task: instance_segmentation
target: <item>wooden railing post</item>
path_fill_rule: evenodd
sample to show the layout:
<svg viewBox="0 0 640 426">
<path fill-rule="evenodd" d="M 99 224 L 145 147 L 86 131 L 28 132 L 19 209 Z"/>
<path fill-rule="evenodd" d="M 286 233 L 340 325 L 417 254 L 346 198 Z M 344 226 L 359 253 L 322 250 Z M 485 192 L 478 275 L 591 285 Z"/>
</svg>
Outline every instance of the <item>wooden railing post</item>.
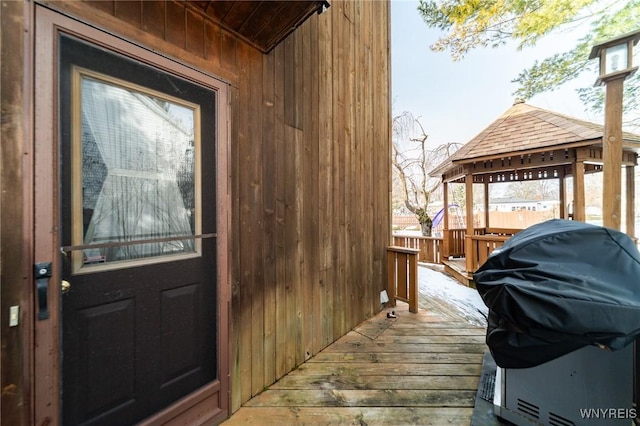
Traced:
<svg viewBox="0 0 640 426">
<path fill-rule="evenodd" d="M 394 307 L 396 306 L 396 297 L 395 299 L 397 283 L 396 282 L 397 278 L 396 271 L 396 256 L 394 251 L 389 248 L 387 250 L 387 295 L 389 299 L 389 306 Z"/>
<path fill-rule="evenodd" d="M 387 249 L 388 274 L 387 285 L 387 291 L 389 298 L 390 306 L 396 306 L 396 300 L 406 301 L 409 305 L 409 311 L 413 313 L 418 313 L 418 297 L 417 268 L 418 256 L 419 250 L 404 247 L 392 246 Z"/>
<path fill-rule="evenodd" d="M 474 271 L 474 262 L 476 255 L 475 249 L 476 245 L 473 239 L 473 235 L 465 235 L 465 250 L 466 268 L 467 272 Z"/>
<path fill-rule="evenodd" d="M 409 311 L 413 313 L 418 313 L 418 296 L 417 273 L 417 254 L 408 254 L 408 295 Z"/>
</svg>

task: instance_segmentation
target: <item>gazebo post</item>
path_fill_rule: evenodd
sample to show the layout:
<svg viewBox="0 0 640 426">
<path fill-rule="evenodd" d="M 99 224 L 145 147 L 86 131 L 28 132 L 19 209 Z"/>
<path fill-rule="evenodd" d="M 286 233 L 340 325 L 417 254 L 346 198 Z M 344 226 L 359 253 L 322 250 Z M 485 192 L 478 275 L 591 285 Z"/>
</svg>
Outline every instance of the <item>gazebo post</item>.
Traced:
<svg viewBox="0 0 640 426">
<path fill-rule="evenodd" d="M 465 176 L 466 222 L 465 248 L 466 268 L 467 271 L 473 271 L 473 242 L 472 237 L 474 234 L 473 211 L 473 177 L 472 173 L 467 173 Z"/>
<path fill-rule="evenodd" d="M 484 216 L 485 214 L 484 227 L 486 228 L 490 227 L 489 220 L 489 184 L 485 177 L 484 186 Z"/>
<path fill-rule="evenodd" d="M 573 170 L 573 195 L 574 199 L 573 214 L 573 220 L 585 222 L 586 221 L 585 208 L 585 187 L 584 178 L 585 172 L 584 165 L 584 161 L 576 159 L 572 164 Z"/>
<path fill-rule="evenodd" d="M 443 243 L 441 254 L 442 258 L 441 261 L 449 258 L 450 253 L 450 249 L 449 245 L 450 241 L 449 230 L 449 189 L 447 181 L 443 180 L 443 234 L 442 245 Z"/>
<path fill-rule="evenodd" d="M 559 199 L 560 203 L 559 210 L 559 218 L 564 219 L 568 218 L 567 214 L 566 185 L 566 177 L 564 173 L 565 172 L 561 172 L 559 176 Z"/>
<path fill-rule="evenodd" d="M 626 233 L 630 238 L 635 238 L 635 204 L 634 200 L 635 190 L 635 166 L 625 166 L 626 176 Z"/>
</svg>

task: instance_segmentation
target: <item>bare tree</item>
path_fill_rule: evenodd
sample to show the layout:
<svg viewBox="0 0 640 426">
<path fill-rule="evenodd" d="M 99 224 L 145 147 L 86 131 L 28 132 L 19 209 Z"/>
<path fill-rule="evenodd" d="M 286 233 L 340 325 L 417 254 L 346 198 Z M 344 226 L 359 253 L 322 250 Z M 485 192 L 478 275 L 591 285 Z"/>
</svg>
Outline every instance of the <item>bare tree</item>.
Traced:
<svg viewBox="0 0 640 426">
<path fill-rule="evenodd" d="M 406 111 L 393 118 L 393 131 L 392 160 L 394 171 L 400 181 L 403 193 L 404 205 L 408 210 L 416 215 L 421 226 L 422 235 L 431 236 L 432 226 L 432 218 L 428 210 L 433 197 L 440 188 L 440 179 L 429 177 L 429 172 L 456 151 L 461 145 L 456 143 L 449 143 L 438 146 L 432 149 L 427 143 L 428 136 L 418 118 L 411 113 Z"/>
</svg>

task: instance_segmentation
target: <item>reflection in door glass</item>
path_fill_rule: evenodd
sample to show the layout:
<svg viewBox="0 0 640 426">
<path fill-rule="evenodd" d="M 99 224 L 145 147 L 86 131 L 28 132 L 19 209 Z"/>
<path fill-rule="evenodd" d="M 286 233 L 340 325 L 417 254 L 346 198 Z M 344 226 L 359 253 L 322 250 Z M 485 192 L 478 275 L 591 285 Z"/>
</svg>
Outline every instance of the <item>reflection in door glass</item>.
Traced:
<svg viewBox="0 0 640 426">
<path fill-rule="evenodd" d="M 198 232 L 196 185 L 196 138 L 195 125 L 197 108 L 160 97 L 154 94 L 82 73 L 80 77 L 80 128 L 81 142 L 82 210 L 82 240 L 75 243 L 84 246 L 82 265 L 104 263 L 195 252 L 197 248 L 193 238 Z"/>
</svg>

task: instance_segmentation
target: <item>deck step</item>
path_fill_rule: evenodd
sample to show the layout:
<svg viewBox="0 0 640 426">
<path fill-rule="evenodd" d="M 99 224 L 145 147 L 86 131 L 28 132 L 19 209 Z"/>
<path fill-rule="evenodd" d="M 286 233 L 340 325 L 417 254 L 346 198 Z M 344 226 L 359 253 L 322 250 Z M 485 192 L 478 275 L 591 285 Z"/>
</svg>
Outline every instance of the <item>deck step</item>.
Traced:
<svg viewBox="0 0 640 426">
<path fill-rule="evenodd" d="M 445 273 L 446 273 L 458 281 L 462 284 L 468 287 L 475 288 L 475 284 L 473 280 L 473 274 L 466 272 L 466 262 L 464 258 L 456 259 L 443 260 L 442 262 L 445 268 Z"/>
</svg>

